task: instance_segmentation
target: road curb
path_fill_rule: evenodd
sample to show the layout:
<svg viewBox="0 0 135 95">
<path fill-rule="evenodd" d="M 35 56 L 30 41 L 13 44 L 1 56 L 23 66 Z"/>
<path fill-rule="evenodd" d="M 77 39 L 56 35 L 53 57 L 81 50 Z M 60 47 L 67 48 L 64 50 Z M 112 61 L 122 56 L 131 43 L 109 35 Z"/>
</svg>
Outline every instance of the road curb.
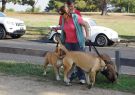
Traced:
<svg viewBox="0 0 135 95">
<path fill-rule="evenodd" d="M 0 51 L 1 53 L 5 53 L 18 54 L 24 55 L 35 56 L 42 57 L 46 55 L 47 51 L 42 50 L 28 49 L 24 48 L 20 48 L 6 47 L 0 47 Z"/>
</svg>

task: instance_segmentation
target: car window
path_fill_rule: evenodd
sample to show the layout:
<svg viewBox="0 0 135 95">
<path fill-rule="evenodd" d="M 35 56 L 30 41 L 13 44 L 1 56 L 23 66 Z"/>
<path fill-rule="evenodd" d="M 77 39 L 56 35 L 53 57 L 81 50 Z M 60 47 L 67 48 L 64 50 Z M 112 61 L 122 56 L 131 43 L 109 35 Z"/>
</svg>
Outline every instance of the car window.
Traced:
<svg viewBox="0 0 135 95">
<path fill-rule="evenodd" d="M 5 16 L 1 11 L 0 13 L 0 17 L 5 17 Z"/>
<path fill-rule="evenodd" d="M 89 20 L 89 25 L 92 26 L 96 26 L 97 25 L 95 20 Z"/>
</svg>

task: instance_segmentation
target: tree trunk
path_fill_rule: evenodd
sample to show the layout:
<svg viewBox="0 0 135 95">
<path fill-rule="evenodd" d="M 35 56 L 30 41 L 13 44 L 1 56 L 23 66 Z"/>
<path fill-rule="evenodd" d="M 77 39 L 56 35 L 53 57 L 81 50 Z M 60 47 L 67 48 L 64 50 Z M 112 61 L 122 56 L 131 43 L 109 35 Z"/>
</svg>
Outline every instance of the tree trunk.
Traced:
<svg viewBox="0 0 135 95">
<path fill-rule="evenodd" d="M 107 15 L 107 7 L 105 5 L 102 10 L 101 16 L 102 15 Z"/>
<path fill-rule="evenodd" d="M 1 12 L 4 12 L 6 8 L 6 6 L 7 0 L 2 0 L 2 5 Z"/>
<path fill-rule="evenodd" d="M 101 15 L 107 15 L 107 0 L 102 0 L 101 9 L 102 13 L 101 11 Z"/>
<path fill-rule="evenodd" d="M 35 6 L 33 4 L 31 12 L 34 12 L 35 10 Z"/>
</svg>

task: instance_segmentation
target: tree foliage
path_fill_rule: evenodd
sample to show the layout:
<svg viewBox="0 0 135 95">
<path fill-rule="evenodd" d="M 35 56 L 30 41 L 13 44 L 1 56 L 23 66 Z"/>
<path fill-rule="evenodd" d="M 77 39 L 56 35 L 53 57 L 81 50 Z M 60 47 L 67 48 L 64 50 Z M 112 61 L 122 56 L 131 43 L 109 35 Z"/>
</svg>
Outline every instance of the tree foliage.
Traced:
<svg viewBox="0 0 135 95">
<path fill-rule="evenodd" d="M 75 2 L 75 4 L 76 8 L 80 10 L 81 11 L 85 11 L 83 12 L 87 11 L 92 12 L 90 11 L 98 12 L 96 11 L 101 11 L 103 15 L 104 14 L 105 14 L 107 10 L 106 11 L 107 7 L 107 4 L 112 4 L 116 6 L 116 7 L 120 7 L 122 9 L 126 12 L 134 12 L 135 14 L 135 0 L 74 0 Z M 55 10 L 59 7 L 68 0 L 50 0 L 49 5 L 48 3 L 48 7 L 50 10 L 54 10 L 55 8 Z"/>
<path fill-rule="evenodd" d="M 34 4 L 35 6 L 35 0 L 2 0 L 2 6 L 1 11 L 4 12 L 6 7 L 6 3 L 9 2 L 11 2 L 15 4 L 17 3 L 21 5 L 30 5 L 32 8 L 32 12 L 34 12 L 34 6 L 35 8 Z"/>
</svg>

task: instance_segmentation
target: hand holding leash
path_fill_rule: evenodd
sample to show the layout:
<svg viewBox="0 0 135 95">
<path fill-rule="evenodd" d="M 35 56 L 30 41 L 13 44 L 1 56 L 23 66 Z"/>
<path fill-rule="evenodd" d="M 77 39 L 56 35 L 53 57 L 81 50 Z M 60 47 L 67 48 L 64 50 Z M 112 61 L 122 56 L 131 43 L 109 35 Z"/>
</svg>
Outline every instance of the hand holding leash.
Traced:
<svg viewBox="0 0 135 95">
<path fill-rule="evenodd" d="M 91 48 L 92 44 L 91 40 L 86 38 L 86 42 L 85 43 L 88 47 L 89 45 L 89 51 L 91 51 Z"/>
<path fill-rule="evenodd" d="M 87 35 L 85 38 L 85 41 L 90 41 L 90 39 Z"/>
<path fill-rule="evenodd" d="M 51 31 L 53 31 L 57 32 L 57 27 L 53 27 L 52 26 Z"/>
</svg>

